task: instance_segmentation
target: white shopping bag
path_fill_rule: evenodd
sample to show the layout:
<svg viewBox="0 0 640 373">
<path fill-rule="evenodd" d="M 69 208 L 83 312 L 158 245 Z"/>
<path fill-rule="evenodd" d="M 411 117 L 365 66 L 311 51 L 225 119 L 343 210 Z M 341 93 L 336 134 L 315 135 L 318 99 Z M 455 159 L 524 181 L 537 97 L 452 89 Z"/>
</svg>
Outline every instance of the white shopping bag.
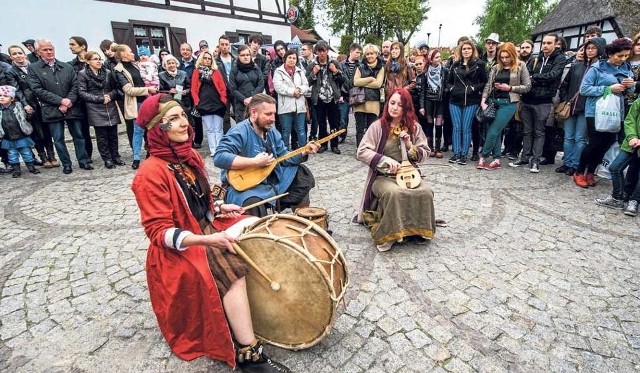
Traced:
<svg viewBox="0 0 640 373">
<path fill-rule="evenodd" d="M 621 99 L 616 95 L 606 91 L 604 95 L 596 101 L 595 112 L 595 129 L 599 132 L 607 132 L 616 133 L 620 130 L 622 118 Z"/>
<path fill-rule="evenodd" d="M 609 166 L 617 156 L 619 152 L 619 143 L 616 141 L 609 149 L 605 154 L 601 163 L 596 171 L 597 175 L 602 178 L 611 179 L 611 175 L 609 171 Z"/>
</svg>

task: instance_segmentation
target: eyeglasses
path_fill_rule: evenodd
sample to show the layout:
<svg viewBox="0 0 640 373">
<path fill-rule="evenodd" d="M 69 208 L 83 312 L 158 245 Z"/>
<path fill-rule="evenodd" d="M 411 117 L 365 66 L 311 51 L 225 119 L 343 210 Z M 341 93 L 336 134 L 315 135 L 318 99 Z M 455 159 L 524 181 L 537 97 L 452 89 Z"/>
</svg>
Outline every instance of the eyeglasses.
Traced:
<svg viewBox="0 0 640 373">
<path fill-rule="evenodd" d="M 487 41 L 486 44 L 491 45 L 497 45 L 498 43 L 494 41 Z"/>
</svg>

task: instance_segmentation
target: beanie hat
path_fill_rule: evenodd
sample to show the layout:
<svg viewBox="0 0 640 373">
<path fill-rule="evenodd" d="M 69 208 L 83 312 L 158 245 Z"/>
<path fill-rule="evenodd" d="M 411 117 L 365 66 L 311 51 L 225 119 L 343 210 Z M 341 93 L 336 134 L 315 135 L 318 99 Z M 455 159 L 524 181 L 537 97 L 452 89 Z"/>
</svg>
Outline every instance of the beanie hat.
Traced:
<svg viewBox="0 0 640 373">
<path fill-rule="evenodd" d="M 14 98 L 15 98 L 16 92 L 16 88 L 12 86 L 8 85 L 2 85 L 4 86 L 0 86 L 0 95 L 3 96 L 8 96 Z"/>
</svg>

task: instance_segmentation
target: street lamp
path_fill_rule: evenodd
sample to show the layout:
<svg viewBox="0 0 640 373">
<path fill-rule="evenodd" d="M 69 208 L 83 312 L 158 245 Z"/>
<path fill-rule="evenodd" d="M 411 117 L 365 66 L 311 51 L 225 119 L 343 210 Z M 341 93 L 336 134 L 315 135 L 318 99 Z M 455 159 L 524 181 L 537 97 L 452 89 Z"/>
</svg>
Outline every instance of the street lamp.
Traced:
<svg viewBox="0 0 640 373">
<path fill-rule="evenodd" d="M 427 45 L 430 45 L 430 37 L 431 33 L 429 31 L 427 34 L 428 39 L 427 41 Z"/>
<path fill-rule="evenodd" d="M 440 47 L 440 40 L 441 32 L 442 24 L 439 24 L 438 42 L 438 47 Z"/>
</svg>

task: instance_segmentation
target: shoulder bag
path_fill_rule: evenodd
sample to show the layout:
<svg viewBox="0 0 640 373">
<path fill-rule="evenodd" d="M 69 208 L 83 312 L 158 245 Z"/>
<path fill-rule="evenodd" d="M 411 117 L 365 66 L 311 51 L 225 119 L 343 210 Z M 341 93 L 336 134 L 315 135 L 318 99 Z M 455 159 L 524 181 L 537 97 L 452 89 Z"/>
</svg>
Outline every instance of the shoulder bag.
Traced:
<svg viewBox="0 0 640 373">
<path fill-rule="evenodd" d="M 571 116 L 571 112 L 573 105 L 579 94 L 578 91 L 570 100 L 561 102 L 557 106 L 554 111 L 554 116 L 557 121 L 564 121 Z"/>
</svg>

